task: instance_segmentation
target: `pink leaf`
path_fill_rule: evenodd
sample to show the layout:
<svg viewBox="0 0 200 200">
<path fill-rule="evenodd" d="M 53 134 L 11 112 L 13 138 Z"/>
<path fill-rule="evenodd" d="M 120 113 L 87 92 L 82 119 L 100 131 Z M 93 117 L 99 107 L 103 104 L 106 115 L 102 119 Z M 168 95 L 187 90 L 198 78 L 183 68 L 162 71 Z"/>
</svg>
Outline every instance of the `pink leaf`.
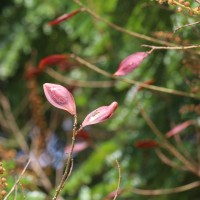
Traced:
<svg viewBox="0 0 200 200">
<path fill-rule="evenodd" d="M 116 102 L 111 103 L 109 106 L 104 106 L 100 107 L 93 111 L 89 114 L 87 115 L 82 124 L 83 128 L 84 127 L 88 125 L 100 123 L 105 121 L 111 117 L 116 109 L 118 105 L 118 103 Z"/>
<path fill-rule="evenodd" d="M 140 148 L 145 148 L 145 149 L 157 147 L 160 145 L 154 140 L 141 140 L 136 142 L 135 143 L 135 147 Z"/>
<path fill-rule="evenodd" d="M 44 70 L 47 66 L 52 65 L 57 65 L 57 64 L 59 65 L 65 63 L 69 56 L 66 54 L 53 54 L 55 55 L 51 55 L 44 58 L 39 62 L 39 68 L 40 70 Z"/>
<path fill-rule="evenodd" d="M 76 107 L 74 99 L 71 93 L 64 87 L 60 85 L 56 84 L 49 83 L 45 83 L 43 86 L 45 95 L 48 101 L 54 106 L 60 109 L 62 109 L 68 111 L 70 114 L 75 115 L 76 113 Z"/>
<path fill-rule="evenodd" d="M 84 141 L 80 142 L 75 143 L 73 151 L 73 153 L 78 153 L 84 150 L 89 147 L 89 143 Z M 68 145 L 65 149 L 65 153 L 69 153 L 71 149 L 71 145 Z"/>
<path fill-rule="evenodd" d="M 120 64 L 117 71 L 114 74 L 114 76 L 124 76 L 128 74 L 138 67 L 142 62 L 149 54 L 150 53 L 144 52 L 139 52 L 135 53 L 125 58 Z"/>
<path fill-rule="evenodd" d="M 170 138 L 171 137 L 179 133 L 185 129 L 192 124 L 193 124 L 193 121 L 192 120 L 188 120 L 188 121 L 182 123 L 176 126 L 168 132 L 166 133 L 166 137 Z"/>
<path fill-rule="evenodd" d="M 50 22 L 49 21 L 49 25 L 53 26 L 59 24 L 64 21 L 65 21 L 69 19 L 83 10 L 79 9 L 76 9 L 78 10 L 74 10 L 74 11 L 63 15 Z"/>
</svg>

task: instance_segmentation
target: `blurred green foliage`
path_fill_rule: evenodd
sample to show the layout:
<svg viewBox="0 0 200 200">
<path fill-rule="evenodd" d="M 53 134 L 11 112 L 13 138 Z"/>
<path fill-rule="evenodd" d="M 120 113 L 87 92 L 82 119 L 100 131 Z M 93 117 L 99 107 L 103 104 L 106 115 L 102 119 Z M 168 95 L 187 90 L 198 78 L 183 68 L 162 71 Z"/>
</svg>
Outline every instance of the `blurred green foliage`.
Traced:
<svg viewBox="0 0 200 200">
<path fill-rule="evenodd" d="M 137 102 L 143 107 L 162 133 L 166 133 L 175 125 L 189 119 L 198 120 L 198 113 L 187 113 L 182 115 L 179 111 L 182 106 L 189 104 L 198 105 L 198 101 L 190 98 L 177 96 L 143 89 L 135 95 L 136 86 L 117 81 L 115 87 L 99 88 L 75 87 L 73 94 L 77 103 L 79 124 L 88 113 L 96 108 L 114 101 L 119 102 L 119 107 L 113 117 L 106 123 L 92 127 L 88 131 L 96 147 L 80 153 L 75 159 L 74 169 L 62 192 L 65 199 L 88 200 L 100 200 L 117 188 L 118 172 L 115 166 L 115 158 L 119 161 L 122 173 L 121 182 L 121 188 L 128 189 L 117 199 L 122 200 L 130 199 L 139 200 L 173 200 L 178 199 L 185 200 L 189 199 L 198 200 L 200 195 L 198 189 L 176 194 L 152 197 L 137 195 L 130 191 L 135 187 L 146 189 L 169 188 L 180 186 L 200 179 L 189 172 L 169 167 L 160 161 L 153 149 L 140 149 L 133 146 L 137 140 L 154 139 L 160 141 L 153 133 L 140 114 Z M 144 44 L 153 44 L 148 42 L 117 31 L 102 22 L 97 20 L 85 12 L 79 14 L 55 27 L 49 27 L 48 22 L 65 13 L 71 12 L 79 7 L 72 1 L 53 0 L 49 1 L 27 0 L 1 0 L 0 9 L 0 22 L 1 26 L 0 33 L 0 88 L 9 99 L 18 124 L 21 128 L 31 117 L 29 102 L 23 107 L 23 100 L 27 100 L 28 91 L 24 77 L 27 63 L 31 60 L 35 67 L 43 57 L 53 54 L 74 53 L 78 55 L 110 73 L 114 73 L 122 59 L 134 52 L 148 50 L 140 46 Z M 155 1 L 142 0 L 122 1 L 118 0 L 96 1 L 87 0 L 84 4 L 106 19 L 128 30 L 155 37 L 155 32 L 160 32 L 163 36 L 156 36 L 160 39 L 180 45 L 185 44 L 197 44 L 199 40 L 199 29 L 195 27 L 186 28 L 173 35 L 173 30 L 178 26 L 199 20 L 199 18 L 185 14 L 176 13 L 174 8 L 167 5 L 160 5 Z M 192 88 L 192 80 L 198 80 L 199 76 L 184 66 L 183 61 L 196 56 L 189 52 L 158 50 L 147 58 L 141 66 L 127 77 L 142 82 L 153 79 L 155 85 L 190 92 Z M 109 79 L 83 66 L 78 66 L 70 71 L 66 71 L 53 67 L 58 72 L 64 76 L 75 80 L 98 81 L 108 80 Z M 184 131 L 182 136 L 183 144 L 193 159 L 199 164 L 199 128 L 190 127 Z M 45 199 L 46 193 L 39 187 L 28 188 L 24 191 L 26 199 Z M 63 81 L 59 82 L 44 72 L 37 77 L 38 85 L 38 90 L 44 101 L 46 101 L 42 92 L 42 84 L 46 82 L 52 82 L 64 85 Z M 50 118 L 57 114 L 63 117 L 63 112 L 56 113 L 55 109 L 47 107 L 46 116 L 50 127 Z M 180 166 L 181 164 L 167 152 L 164 153 Z M 177 143 L 173 140 L 169 140 L 178 148 Z M 62 120 L 58 121 L 56 126 L 61 126 Z M 166 33 L 171 33 L 171 38 L 166 37 Z M 175 37 L 179 37 L 180 41 L 176 42 Z M 9 170 L 10 164 L 4 163 Z M 15 136 L 9 135 L 8 140 Z M 25 181 L 25 185 L 32 184 Z M 19 198 L 23 195 L 19 192 Z M 14 182 L 13 178 L 9 183 Z M 26 132 L 25 137 L 29 137 Z"/>
</svg>

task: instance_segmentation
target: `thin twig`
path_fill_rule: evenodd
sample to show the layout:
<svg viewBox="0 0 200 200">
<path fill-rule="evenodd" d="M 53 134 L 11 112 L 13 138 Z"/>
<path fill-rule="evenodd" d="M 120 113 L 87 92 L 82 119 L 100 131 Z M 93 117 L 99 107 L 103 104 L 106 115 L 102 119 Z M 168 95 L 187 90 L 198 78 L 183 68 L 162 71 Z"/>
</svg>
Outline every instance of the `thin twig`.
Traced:
<svg viewBox="0 0 200 200">
<path fill-rule="evenodd" d="M 131 31 L 130 31 L 119 26 L 107 20 L 96 13 L 89 8 L 84 5 L 80 0 L 74 0 L 74 2 L 80 6 L 83 10 L 84 11 L 91 15 L 94 18 L 98 20 L 103 22 L 114 29 L 118 31 L 129 35 L 140 39 L 148 41 L 162 45 L 171 46 L 171 47 L 176 46 L 176 44 L 168 42 L 162 40 L 156 39 L 152 37 L 141 34 Z M 183 7 L 189 10 L 192 10 L 192 8 L 181 5 L 181 7 Z M 176 2 L 178 6 L 181 3 L 177 2 Z M 200 52 L 195 52 L 198 54 L 200 54 Z M 200 14 L 200 12 L 197 13 Z"/>
<path fill-rule="evenodd" d="M 17 180 L 11 189 L 5 197 L 4 200 L 7 200 L 8 198 L 14 190 L 17 185 L 21 179 L 29 165 L 31 161 L 31 159 L 29 159 L 23 170 L 19 176 Z"/>
<path fill-rule="evenodd" d="M 179 134 L 176 134 L 178 135 L 174 135 L 176 136 L 174 137 L 177 144 L 176 146 L 177 146 L 185 157 L 191 160 L 194 165 L 196 165 L 197 168 L 199 165 L 195 160 L 191 154 L 188 150 L 183 144 L 183 143 Z"/>
<path fill-rule="evenodd" d="M 74 54 L 69 55 L 71 56 L 71 58 L 75 60 L 81 64 L 85 65 L 86 66 L 90 69 L 97 72 L 98 73 L 106 77 L 112 78 L 114 79 L 113 75 L 102 69 L 101 69 L 85 60 L 82 58 Z"/>
<path fill-rule="evenodd" d="M 1 91 L 0 94 L 0 99 L 2 107 L 3 107 L 6 119 L 7 122 L 10 129 L 14 135 L 19 145 L 24 152 L 28 153 L 29 149 L 29 148 L 23 136 L 23 135 L 20 130 L 15 119 L 15 118 L 12 113 L 11 108 L 9 101 L 6 97 L 6 95 L 5 97 Z"/>
<path fill-rule="evenodd" d="M 164 155 L 160 149 L 156 149 L 156 151 L 155 151 L 159 159 L 164 163 L 169 166 L 173 168 L 178 168 L 184 170 L 188 170 L 184 167 L 180 166 L 176 165 L 178 164 L 172 161 L 172 160 L 165 155 Z"/>
<path fill-rule="evenodd" d="M 186 159 L 182 154 L 177 151 L 175 147 L 171 145 L 168 141 L 163 135 L 153 122 L 149 117 L 143 108 L 142 108 L 138 105 L 140 112 L 143 117 L 148 125 L 151 129 L 154 134 L 161 139 L 162 142 L 161 147 L 165 148 L 166 149 L 175 157 L 184 164 L 184 165 L 187 169 L 188 170 L 195 174 L 195 175 L 200 176 L 199 170 L 197 166 L 196 168 L 196 164 L 195 164 L 191 161 Z"/>
<path fill-rule="evenodd" d="M 72 157 L 71 162 L 71 166 L 68 174 L 66 178 L 65 183 L 67 181 L 71 174 L 73 169 L 73 165 L 74 161 Z"/>
<path fill-rule="evenodd" d="M 71 149 L 69 153 L 69 155 L 66 166 L 65 170 L 60 183 L 52 200 L 56 200 L 58 197 L 60 193 L 63 188 L 67 178 L 69 177 L 69 173 L 70 175 L 72 171 L 72 168 L 70 168 L 70 164 L 73 162 L 72 157 L 74 147 L 77 133 L 78 132 L 82 129 L 76 130 L 77 124 L 77 117 L 78 116 L 74 115 L 74 124 L 72 140 L 71 145 Z"/>
<path fill-rule="evenodd" d="M 183 25 L 184 26 L 177 27 L 174 31 L 174 33 L 179 30 L 183 28 L 196 25 L 200 23 L 200 21 L 196 21 L 198 22 L 195 22 Z"/>
<path fill-rule="evenodd" d="M 46 68 L 46 73 L 53 78 L 60 82 L 62 82 L 69 85 L 78 87 L 82 87 L 97 88 L 103 88 L 112 87 L 114 86 L 114 82 L 112 81 L 88 81 L 78 80 L 70 79 L 69 77 L 61 75 L 61 74 L 52 69 L 48 68 L 47 70 Z"/>
<path fill-rule="evenodd" d="M 14 196 L 14 200 L 17 200 L 18 188 L 16 184 Z"/>
<path fill-rule="evenodd" d="M 196 99 L 200 99 L 200 97 L 195 95 L 195 94 L 171 89 L 167 88 L 165 88 L 153 85 L 149 85 L 138 81 L 132 80 L 126 78 L 114 76 L 106 71 L 101 69 L 85 60 L 82 58 L 74 54 L 71 54 L 71 58 L 72 58 L 78 62 L 84 65 L 90 69 L 97 72 L 98 73 L 109 78 L 110 78 L 121 81 L 125 82 L 129 84 L 134 84 L 141 87 L 154 91 L 166 93 L 175 95 L 188 97 Z"/>
<path fill-rule="evenodd" d="M 145 47 L 147 47 L 153 49 L 150 51 L 157 50 L 183 50 L 195 48 L 200 48 L 200 45 L 196 45 L 182 46 L 176 46 L 172 47 L 166 46 L 159 46 L 145 45 L 145 44 L 140 46 Z"/>
<path fill-rule="evenodd" d="M 121 178 L 121 169 L 118 161 L 116 160 L 115 160 L 118 170 L 118 183 L 114 198 L 113 199 L 113 200 L 117 200 L 116 199 L 119 193 Z"/>
<path fill-rule="evenodd" d="M 39 178 L 40 176 L 40 180 L 45 189 L 50 192 L 52 189 L 52 185 L 50 181 L 48 176 L 45 173 L 39 163 L 38 160 L 35 155 L 34 152 L 30 152 L 30 156 L 32 160 L 31 166 L 33 170 L 36 174 Z"/>
<path fill-rule="evenodd" d="M 76 2 L 80 7 L 84 8 L 87 13 L 88 13 L 96 19 L 103 22 L 114 29 L 120 32 L 125 33 L 131 36 L 138 38 L 155 43 L 163 45 L 172 46 L 176 45 L 172 43 L 171 43 L 156 39 L 152 37 L 151 37 L 141 34 L 131 31 L 130 31 L 119 26 L 107 20 L 96 13 L 89 8 L 84 5 L 78 0 L 74 0 L 75 4 Z"/>
<path fill-rule="evenodd" d="M 167 189 L 160 189 L 150 190 L 140 189 L 134 188 L 132 191 L 133 193 L 141 195 L 150 196 L 162 195 L 178 193 L 193 189 L 200 186 L 200 181 L 196 181 L 185 185 L 173 188 Z"/>
</svg>

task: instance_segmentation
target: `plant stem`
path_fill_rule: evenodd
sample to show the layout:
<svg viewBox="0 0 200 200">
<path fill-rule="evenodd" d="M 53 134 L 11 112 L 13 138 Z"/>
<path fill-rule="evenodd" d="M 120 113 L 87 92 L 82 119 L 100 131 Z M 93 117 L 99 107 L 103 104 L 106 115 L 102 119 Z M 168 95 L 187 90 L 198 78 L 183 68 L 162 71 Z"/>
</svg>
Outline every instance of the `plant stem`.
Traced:
<svg viewBox="0 0 200 200">
<path fill-rule="evenodd" d="M 196 45 L 182 46 L 176 46 L 172 47 L 168 46 L 159 46 L 145 45 L 145 44 L 140 46 L 144 47 L 148 47 L 152 49 L 151 51 L 156 50 L 183 50 L 195 48 L 200 48 L 200 44 Z"/>
<path fill-rule="evenodd" d="M 155 43 L 163 45 L 174 46 L 175 44 L 168 42 L 163 41 L 158 39 L 141 34 L 131 31 L 130 31 L 119 26 L 107 20 L 96 13 L 89 8 L 84 5 L 78 0 L 74 0 L 74 2 L 80 6 L 80 7 L 84 9 L 83 11 L 85 11 L 95 18 L 96 19 L 103 22 L 114 29 L 120 32 L 125 33 L 131 36 L 138 38 Z"/>
<path fill-rule="evenodd" d="M 171 89 L 157 86 L 153 85 L 149 85 L 138 81 L 132 80 L 126 78 L 115 76 L 114 76 L 106 71 L 101 69 L 85 60 L 82 58 L 74 54 L 71 54 L 71 58 L 84 65 L 90 69 L 97 72 L 97 73 L 101 74 L 106 77 L 125 82 L 129 84 L 134 84 L 141 87 L 154 91 L 166 93 L 175 95 L 188 97 L 196 99 L 200 99 L 200 97 L 195 95 L 195 94 Z"/>
<path fill-rule="evenodd" d="M 66 166 L 65 170 L 60 183 L 52 200 L 56 200 L 58 196 L 63 188 L 66 180 L 68 177 L 68 175 L 72 172 L 68 173 L 68 172 L 72 170 L 72 169 L 70 170 L 70 164 L 71 163 L 73 158 L 72 157 L 74 147 L 75 143 L 76 135 L 78 131 L 79 132 L 80 130 L 80 129 L 77 131 L 76 129 L 77 125 L 77 115 L 74 115 L 74 119 L 73 132 L 71 145 L 71 149 L 69 153 L 69 155 Z"/>
<path fill-rule="evenodd" d="M 60 82 L 62 82 L 68 85 L 78 87 L 96 88 L 102 88 L 113 87 L 114 85 L 114 81 L 92 81 L 78 80 L 72 79 L 66 76 L 62 75 L 51 68 L 47 68 L 46 71 L 46 73 L 54 79 Z"/>
<path fill-rule="evenodd" d="M 8 198 L 14 190 L 17 185 L 21 179 L 29 165 L 31 161 L 31 159 L 29 159 L 26 165 L 20 175 L 15 183 L 9 192 L 4 198 L 4 200 L 7 200 Z"/>
<path fill-rule="evenodd" d="M 196 188 L 200 186 L 200 181 L 196 181 L 185 185 L 173 188 L 165 189 L 161 189 L 149 190 L 134 188 L 132 191 L 133 193 L 141 195 L 149 196 L 164 195 L 178 193 L 185 191 L 186 191 Z"/>
<path fill-rule="evenodd" d="M 196 21 L 198 22 L 195 22 L 183 25 L 184 26 L 177 27 L 174 31 L 174 33 L 179 30 L 186 27 L 194 26 L 195 25 L 200 24 L 200 21 Z"/>
<path fill-rule="evenodd" d="M 118 169 L 118 182 L 116 192 L 114 197 L 113 200 L 116 200 L 117 196 L 118 198 L 119 193 L 121 178 L 121 168 L 119 164 L 118 160 L 115 161 Z"/>
<path fill-rule="evenodd" d="M 157 137 L 161 139 L 162 143 L 162 147 L 169 151 L 173 156 L 183 163 L 185 168 L 187 168 L 188 171 L 192 171 L 191 172 L 199 177 L 200 177 L 199 169 L 196 165 L 196 164 L 185 158 L 182 154 L 177 151 L 175 147 L 171 145 L 156 126 L 154 123 L 149 117 L 143 108 L 137 103 L 141 114 L 152 131 Z"/>
</svg>

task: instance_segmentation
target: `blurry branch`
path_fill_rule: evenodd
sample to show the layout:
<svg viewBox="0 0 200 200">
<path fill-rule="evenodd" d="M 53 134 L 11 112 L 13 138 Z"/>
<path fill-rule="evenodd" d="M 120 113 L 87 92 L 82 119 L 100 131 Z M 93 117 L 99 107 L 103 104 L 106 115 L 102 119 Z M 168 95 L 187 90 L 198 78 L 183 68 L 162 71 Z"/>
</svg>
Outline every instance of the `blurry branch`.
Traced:
<svg viewBox="0 0 200 200">
<path fill-rule="evenodd" d="M 15 183 L 11 189 L 5 197 L 4 200 L 7 200 L 8 198 L 15 189 L 15 188 L 21 179 L 29 165 L 31 161 L 31 159 L 29 159 L 23 170 L 19 176 Z"/>
<path fill-rule="evenodd" d="M 3 115 L 2 111 L 0 109 L 0 125 L 5 129 L 9 129 L 8 123 L 7 122 Z"/>
<path fill-rule="evenodd" d="M 196 45 L 184 46 L 176 46 L 172 47 L 166 46 L 157 46 L 145 45 L 145 44 L 140 46 L 145 47 L 151 48 L 150 54 L 151 53 L 155 50 L 183 50 L 195 48 L 200 48 L 200 45 Z"/>
<path fill-rule="evenodd" d="M 115 195 L 113 199 L 114 200 L 116 200 L 117 196 L 118 196 L 120 187 L 121 177 L 121 169 L 118 161 L 116 159 L 116 163 L 118 170 L 118 183 Z"/>
<path fill-rule="evenodd" d="M 18 189 L 17 185 L 16 184 L 14 196 L 14 200 L 16 200 L 17 199 Z"/>
<path fill-rule="evenodd" d="M 181 162 L 183 163 L 185 168 L 189 171 L 190 171 L 195 174 L 195 175 L 200 176 L 200 174 L 199 167 L 195 165 L 197 164 L 195 162 L 194 164 L 191 160 L 187 160 L 182 154 L 177 151 L 175 147 L 168 142 L 168 141 L 159 130 L 153 122 L 149 117 L 143 108 L 140 107 L 142 106 L 138 106 L 141 114 L 142 116 L 145 120 L 148 125 L 151 129 L 154 134 L 161 139 L 162 143 L 161 142 L 162 147 L 169 151 L 171 154 Z"/>
<path fill-rule="evenodd" d="M 198 21 L 196 22 L 190 23 L 176 28 L 174 31 L 174 33 L 179 30 L 183 28 L 192 26 L 196 25 L 200 23 L 200 21 Z"/>
<path fill-rule="evenodd" d="M 136 194 L 149 196 L 162 195 L 177 193 L 183 192 L 189 190 L 193 189 L 200 186 L 200 181 L 197 181 L 181 186 L 169 189 L 159 189 L 151 190 L 139 189 L 135 188 L 131 191 Z"/>
<path fill-rule="evenodd" d="M 29 103 L 29 99 L 27 93 L 26 96 L 25 95 L 21 101 L 20 105 L 17 106 L 19 107 L 16 107 L 13 111 L 13 113 L 16 119 L 17 118 L 21 115 L 19 114 L 22 114 L 27 108 Z"/>
<path fill-rule="evenodd" d="M 131 31 L 130 31 L 119 26 L 107 20 L 96 13 L 89 8 L 84 5 L 81 1 L 77 0 L 72 0 L 81 7 L 83 11 L 87 12 L 89 14 L 96 19 L 103 22 L 114 29 L 118 31 L 129 35 L 140 39 L 148 41 L 162 45 L 164 45 L 172 47 L 176 46 L 176 44 L 168 42 L 162 40 L 156 39 L 152 37 L 141 34 Z M 200 14 L 200 12 L 193 11 L 194 10 L 190 7 L 185 6 L 181 4 L 181 8 L 182 7 L 184 7 L 186 9 L 191 11 L 192 10 L 195 14 Z M 194 48 L 199 48 L 197 47 L 192 47 L 190 48 L 181 48 L 181 50 L 189 49 Z M 173 0 L 174 3 L 178 5 L 181 3 L 178 2 Z M 197 52 L 198 54 L 200 53 L 198 52 Z"/>
<path fill-rule="evenodd" d="M 109 78 L 116 79 L 113 75 L 104 70 L 103 70 L 92 64 L 80 57 L 74 54 L 69 55 L 71 56 L 71 58 L 75 60 L 81 64 L 85 65 L 85 66 L 94 71 L 95 71 L 100 74 L 104 76 Z"/>
<path fill-rule="evenodd" d="M 5 119 L 7 124 L 5 126 L 11 130 L 15 137 L 15 138 L 17 141 L 22 150 L 27 153 L 29 150 L 28 146 L 16 122 L 15 118 L 12 113 L 11 108 L 9 101 L 6 96 L 5 97 L 1 91 L 0 93 L 0 102 L 4 111 Z"/>
<path fill-rule="evenodd" d="M 71 58 L 72 58 L 81 64 L 85 65 L 87 67 L 92 70 L 98 72 L 96 73 L 102 74 L 102 75 L 112 79 L 121 81 L 125 82 L 129 84 L 134 84 L 141 87 L 154 91 L 166 93 L 175 95 L 188 97 L 198 99 L 200 99 L 200 97 L 195 95 L 195 94 L 171 89 L 161 87 L 153 85 L 146 84 L 138 81 L 132 80 L 126 78 L 114 76 L 113 75 L 109 73 L 104 70 L 103 70 L 92 64 L 80 57 L 74 54 L 71 54 Z"/>
<path fill-rule="evenodd" d="M 29 149 L 27 144 L 23 136 L 23 135 L 18 126 L 14 116 L 13 116 L 10 105 L 9 101 L 0 91 L 0 102 L 2 106 L 4 112 L 5 118 L 4 122 L 7 124 L 4 126 L 14 134 L 15 138 L 19 145 L 22 150 L 28 155 L 29 155 Z M 37 161 L 36 159 L 33 166 L 32 164 L 32 168 L 35 173 L 39 176 L 43 186 L 49 191 L 52 189 L 51 183 L 41 167 Z M 2 116 L 1 111 L 0 113 L 0 119 Z"/>
<path fill-rule="evenodd" d="M 56 80 L 60 82 L 62 82 L 71 86 L 80 87 L 84 87 L 97 88 L 112 87 L 114 86 L 114 82 L 112 81 L 89 81 L 75 80 L 71 79 L 66 76 L 64 76 L 52 69 L 48 68 L 47 70 L 46 68 L 46 73 L 50 76 Z"/>
<path fill-rule="evenodd" d="M 177 146 L 185 157 L 189 158 L 195 165 L 195 162 L 197 167 L 198 165 L 198 164 L 193 158 L 193 157 L 189 152 L 185 146 L 184 146 L 182 141 L 180 135 L 177 135 L 174 137 L 177 144 Z"/>
<path fill-rule="evenodd" d="M 38 161 L 36 157 L 32 154 L 30 156 L 32 160 L 31 166 L 33 170 L 40 179 L 39 179 L 42 184 L 43 187 L 44 185 L 44 187 L 49 193 L 52 189 L 52 185 L 48 177 L 43 170 Z"/>
<path fill-rule="evenodd" d="M 184 170 L 186 170 L 186 168 L 181 166 L 179 166 L 169 158 L 165 155 L 164 155 L 160 149 L 156 149 L 156 153 L 159 159 L 164 163 L 169 166 L 173 168 L 178 168 Z"/>
<path fill-rule="evenodd" d="M 103 22 L 114 29 L 120 32 L 125 33 L 131 36 L 142 39 L 148 41 L 163 45 L 171 46 L 175 46 L 173 45 L 175 44 L 171 43 L 156 39 L 152 37 L 147 36 L 145 35 L 130 31 L 119 26 L 107 20 L 96 13 L 89 8 L 84 5 L 78 0 L 74 0 L 75 4 L 76 3 L 88 13 L 96 19 Z"/>
</svg>

